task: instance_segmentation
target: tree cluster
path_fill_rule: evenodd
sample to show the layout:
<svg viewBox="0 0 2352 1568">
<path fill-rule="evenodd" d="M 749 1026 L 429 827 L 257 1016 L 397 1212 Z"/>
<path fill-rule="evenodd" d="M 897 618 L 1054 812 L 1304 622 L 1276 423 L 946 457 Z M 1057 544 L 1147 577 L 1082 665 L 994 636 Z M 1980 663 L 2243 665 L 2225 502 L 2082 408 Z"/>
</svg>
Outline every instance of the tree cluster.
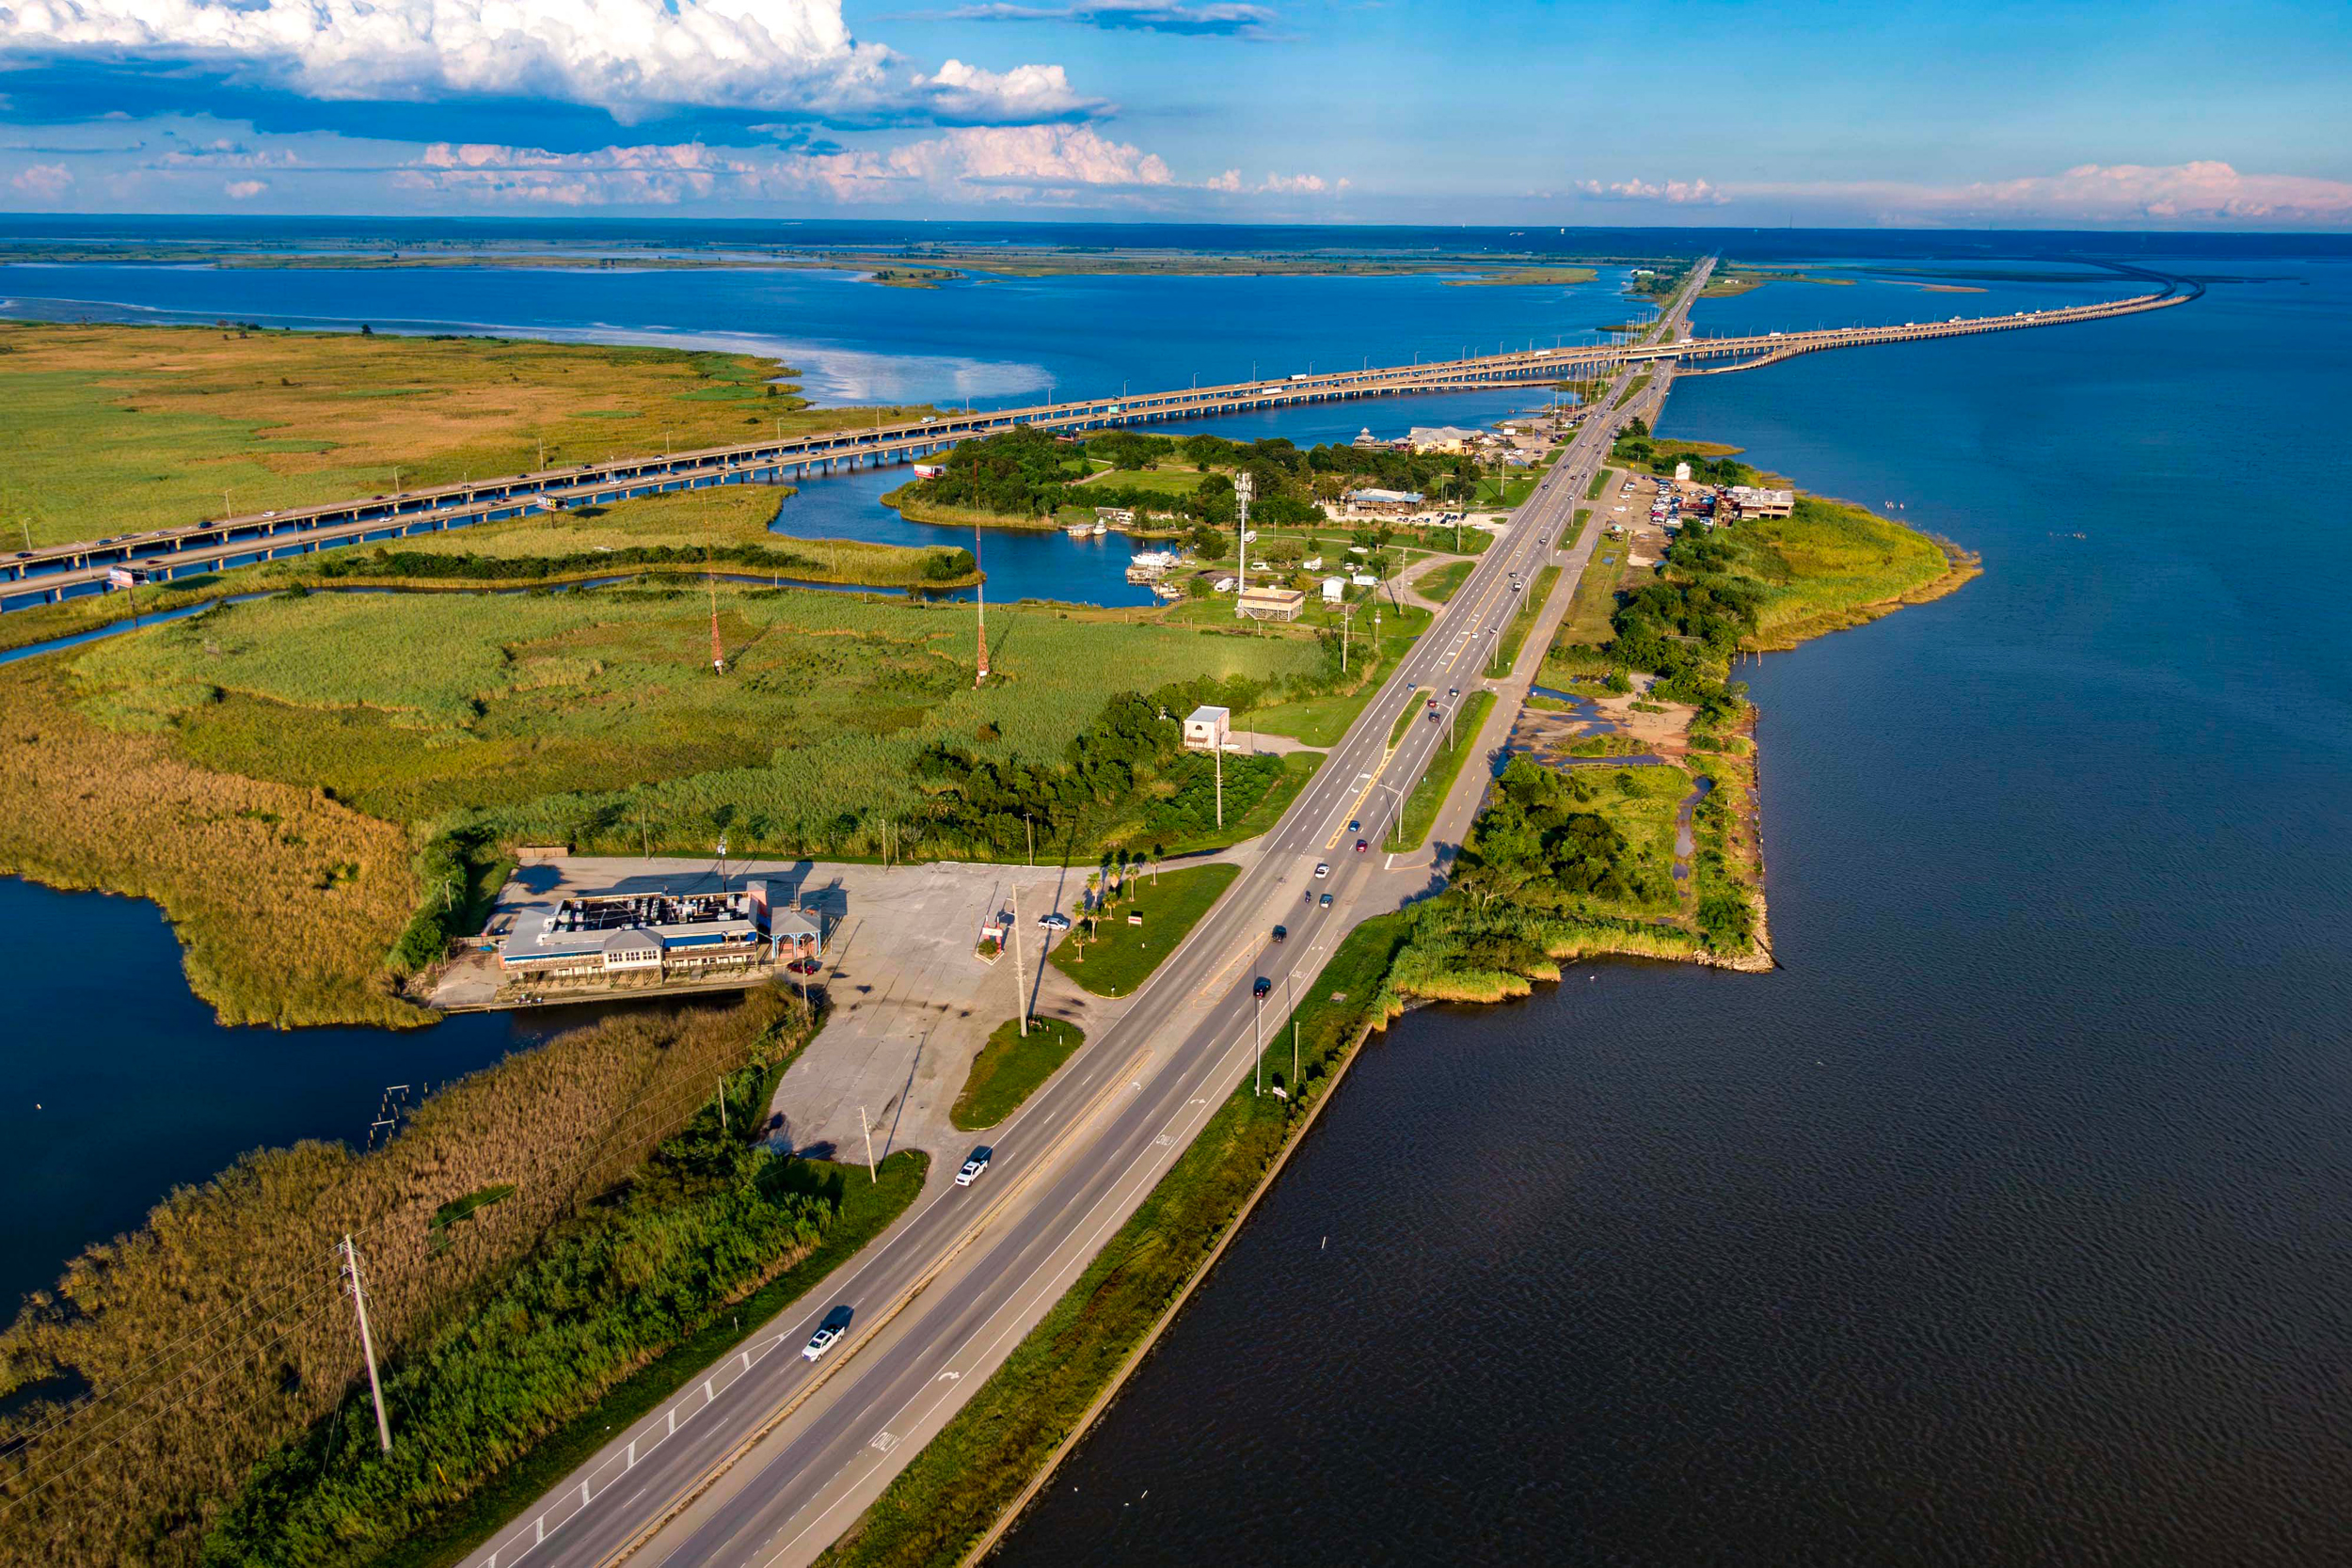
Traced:
<svg viewBox="0 0 2352 1568">
<path fill-rule="evenodd" d="M 1589 898 L 1622 903 L 1665 903 L 1673 898 L 1672 883 L 1662 869 L 1638 860 L 1621 832 L 1604 817 L 1585 808 L 1612 784 L 1597 781 L 1588 771 L 1549 768 L 1521 755 L 1506 765 L 1486 810 L 1477 817 L 1455 866 L 1454 885 L 1482 910 L 1498 899 L 1556 912 L 1571 911 Z"/>
</svg>

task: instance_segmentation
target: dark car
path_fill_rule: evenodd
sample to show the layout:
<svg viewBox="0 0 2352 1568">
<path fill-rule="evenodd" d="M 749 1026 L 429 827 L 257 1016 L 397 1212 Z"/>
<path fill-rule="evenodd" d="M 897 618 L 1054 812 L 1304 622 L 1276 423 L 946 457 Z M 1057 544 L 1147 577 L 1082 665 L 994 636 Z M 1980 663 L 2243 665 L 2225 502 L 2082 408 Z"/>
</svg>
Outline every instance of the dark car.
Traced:
<svg viewBox="0 0 2352 1568">
<path fill-rule="evenodd" d="M 802 976 L 812 976 L 819 973 L 822 967 L 821 961 L 814 958 L 805 958 L 793 961 L 787 965 L 788 972 Z"/>
<path fill-rule="evenodd" d="M 1458 688 L 1451 688 L 1447 694 L 1450 699 L 1458 698 L 1460 694 Z"/>
<path fill-rule="evenodd" d="M 1272 940 L 1278 943 L 1285 942 L 1288 934 L 1286 926 L 1278 924 L 1272 927 Z"/>
<path fill-rule="evenodd" d="M 1270 978 L 1263 975 L 1256 977 L 1253 986 L 1253 995 L 1263 999 L 1272 991 L 1273 984 Z"/>
<path fill-rule="evenodd" d="M 1357 852 L 1360 853 L 1368 851 L 1368 841 L 1359 837 L 1356 842 L 1355 848 Z"/>
<path fill-rule="evenodd" d="M 1332 904 L 1332 895 L 1326 893 L 1320 895 L 1319 905 L 1323 908 L 1329 908 Z"/>
<path fill-rule="evenodd" d="M 1360 820 L 1357 819 L 1351 819 L 1347 826 L 1349 832 L 1360 831 L 1361 825 Z"/>
</svg>

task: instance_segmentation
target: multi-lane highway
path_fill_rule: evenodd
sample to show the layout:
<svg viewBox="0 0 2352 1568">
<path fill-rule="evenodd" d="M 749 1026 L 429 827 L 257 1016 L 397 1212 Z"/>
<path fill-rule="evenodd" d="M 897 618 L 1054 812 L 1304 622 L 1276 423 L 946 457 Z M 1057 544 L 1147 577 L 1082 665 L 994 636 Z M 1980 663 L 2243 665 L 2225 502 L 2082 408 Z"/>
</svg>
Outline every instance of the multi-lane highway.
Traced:
<svg viewBox="0 0 2352 1568">
<path fill-rule="evenodd" d="M 478 1568 L 511 1568 L 518 1562 L 593 1568 L 633 1556 L 646 1561 L 777 1568 L 808 1560 L 839 1535 L 1057 1301 L 1250 1069 L 1258 1028 L 1255 978 L 1273 983 L 1263 1012 L 1271 1043 L 1295 987 L 1311 982 L 1347 928 L 1397 901 L 1369 842 L 1434 756 L 1447 726 L 1415 720 L 1390 747 L 1394 717 L 1422 689 L 1468 691 L 1479 683 L 1498 636 L 1548 562 L 1621 421 L 1663 394 L 1656 381 L 1624 409 L 1589 419 L 1454 596 L 1405 657 L 1227 895 L 1141 990 L 1129 1010 L 993 1134 L 992 1168 L 970 1189 L 937 1183 L 916 1210 L 813 1298 L 759 1332 L 700 1383 L 612 1439 L 605 1450 L 468 1560 Z M 814 1366 L 798 1352 L 823 1314 L 839 1304 L 855 1309 L 850 1337 Z M 1668 319 L 1677 322 L 1708 271 L 1703 265 Z M 1270 942 L 1277 922 L 1291 928 L 1287 943 Z"/>
</svg>

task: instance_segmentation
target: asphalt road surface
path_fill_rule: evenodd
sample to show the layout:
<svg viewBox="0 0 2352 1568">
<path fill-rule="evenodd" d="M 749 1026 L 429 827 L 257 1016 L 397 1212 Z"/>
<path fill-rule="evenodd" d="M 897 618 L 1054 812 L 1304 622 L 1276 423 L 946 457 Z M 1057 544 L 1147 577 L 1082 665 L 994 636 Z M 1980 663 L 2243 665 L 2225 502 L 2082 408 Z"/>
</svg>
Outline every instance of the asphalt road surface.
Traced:
<svg viewBox="0 0 2352 1568">
<path fill-rule="evenodd" d="M 1252 1066 L 1258 975 L 1273 982 L 1263 1011 L 1271 1045 L 1295 987 L 1311 983 L 1348 928 L 1396 905 L 1393 878 L 1381 885 L 1373 843 L 1443 741 L 1448 725 L 1414 720 L 1391 752 L 1387 740 L 1400 707 L 1424 687 L 1438 696 L 1474 689 L 1506 625 L 1556 547 L 1620 423 L 1661 399 L 1670 374 L 1661 365 L 1640 400 L 1588 420 L 1266 839 L 1263 854 L 1138 992 L 1130 1009 L 986 1140 L 995 1150 L 991 1169 L 970 1189 L 936 1182 L 912 1213 L 815 1295 L 757 1332 L 699 1383 L 611 1439 L 608 1448 L 466 1561 L 472 1568 L 596 1568 L 617 1560 L 775 1568 L 807 1561 L 833 1542 L 1062 1294 Z M 836 1304 L 855 1309 L 850 1333 L 817 1364 L 799 1348 Z M 1677 325 L 1711 263 L 1702 263 L 1671 317 Z M 1290 927 L 1286 943 L 1270 942 L 1275 923 Z"/>
</svg>

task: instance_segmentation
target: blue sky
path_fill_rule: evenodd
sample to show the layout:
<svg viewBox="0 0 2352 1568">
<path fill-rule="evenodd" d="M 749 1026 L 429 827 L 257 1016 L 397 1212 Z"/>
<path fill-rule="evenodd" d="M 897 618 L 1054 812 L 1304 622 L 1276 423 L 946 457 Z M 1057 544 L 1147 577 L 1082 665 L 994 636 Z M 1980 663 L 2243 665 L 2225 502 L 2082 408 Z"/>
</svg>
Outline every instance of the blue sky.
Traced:
<svg viewBox="0 0 2352 1568">
<path fill-rule="evenodd" d="M 2352 229 L 2352 6 L 2304 4 L 1846 5 L 1376 0 L 0 0 L 0 208 L 20 211 L 1208 218 L 1245 221 Z"/>
</svg>

